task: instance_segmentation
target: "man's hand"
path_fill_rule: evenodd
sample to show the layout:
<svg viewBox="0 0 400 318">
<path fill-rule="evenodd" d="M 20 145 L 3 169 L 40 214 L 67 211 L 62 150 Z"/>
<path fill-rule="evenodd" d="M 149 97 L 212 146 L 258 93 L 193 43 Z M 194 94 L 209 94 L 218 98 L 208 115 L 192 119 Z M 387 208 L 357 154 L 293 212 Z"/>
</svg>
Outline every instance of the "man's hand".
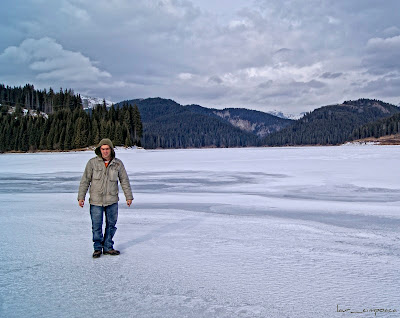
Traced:
<svg viewBox="0 0 400 318">
<path fill-rule="evenodd" d="M 78 200 L 79 205 L 82 209 L 84 206 L 84 200 Z"/>
<path fill-rule="evenodd" d="M 129 208 L 132 203 L 132 200 L 128 200 L 126 201 L 128 206 Z"/>
</svg>

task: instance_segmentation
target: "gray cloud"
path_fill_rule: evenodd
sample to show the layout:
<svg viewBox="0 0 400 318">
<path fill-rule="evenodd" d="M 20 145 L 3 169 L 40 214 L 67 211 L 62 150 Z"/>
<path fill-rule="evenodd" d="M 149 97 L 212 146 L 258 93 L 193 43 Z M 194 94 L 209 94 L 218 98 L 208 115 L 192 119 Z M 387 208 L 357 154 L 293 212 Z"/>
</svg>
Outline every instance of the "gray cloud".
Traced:
<svg viewBox="0 0 400 318">
<path fill-rule="evenodd" d="M 363 61 L 364 65 L 368 68 L 371 73 L 376 74 L 384 74 L 388 72 L 396 71 L 400 72 L 400 66 L 399 62 L 400 56 L 400 35 L 388 38 L 372 38 L 368 40 L 366 50 L 367 53 Z"/>
<path fill-rule="evenodd" d="M 0 35 L 2 39 L 0 46 L 1 81 L 11 85 L 27 82 L 46 87 L 69 86 L 76 91 L 117 101 L 130 98 L 157 96 L 172 98 L 183 104 L 196 103 L 219 108 L 230 106 L 265 110 L 280 109 L 286 112 L 300 112 L 324 105 L 365 96 L 368 92 L 388 102 L 398 102 L 400 95 L 394 89 L 399 73 L 399 43 L 400 25 L 397 17 L 400 7 L 399 1 L 387 0 L 383 6 L 380 2 L 359 0 L 349 1 L 314 0 L 306 1 L 295 0 L 277 1 L 257 0 L 253 2 L 242 0 L 232 0 L 232 7 L 223 2 L 176 0 L 133 1 L 123 0 L 98 0 L 94 6 L 90 0 L 64 0 L 52 2 L 39 0 L 26 0 L 23 5 L 16 5 L 14 1 L 5 0 L 0 15 Z"/>
<path fill-rule="evenodd" d="M 362 86 L 361 91 L 370 96 L 375 96 L 383 99 L 383 97 L 394 97 L 398 98 L 399 94 L 400 80 L 400 76 L 397 77 L 385 76 L 384 77 L 371 81 L 367 82 Z"/>
<path fill-rule="evenodd" d="M 334 79 L 339 77 L 343 75 L 344 74 L 340 72 L 336 73 L 327 72 L 323 73 L 320 77 L 326 79 Z"/>
<path fill-rule="evenodd" d="M 390 26 L 392 27 L 389 27 L 385 29 L 384 29 L 382 33 L 387 37 L 392 37 L 396 36 L 400 34 L 400 28 L 399 28 L 395 26 Z"/>
<path fill-rule="evenodd" d="M 306 82 L 302 82 L 292 81 L 285 83 L 269 83 L 272 85 L 267 86 L 267 85 L 263 87 L 267 89 L 260 95 L 265 98 L 269 97 L 288 96 L 298 96 L 308 94 L 315 94 L 318 90 L 322 89 L 327 86 L 322 82 L 313 80 Z"/>
<path fill-rule="evenodd" d="M 10 73 L 11 71 L 23 65 L 29 68 L 31 74 L 38 80 L 53 80 L 57 83 L 65 81 L 67 83 L 77 82 L 82 83 L 86 81 L 97 81 L 103 78 L 112 77 L 109 73 L 101 70 L 95 66 L 93 62 L 88 58 L 84 56 L 79 52 L 73 52 L 65 49 L 53 39 L 47 38 L 43 38 L 38 40 L 32 39 L 26 39 L 18 46 L 11 46 L 5 49 L 0 56 L 0 65 L 1 69 L 8 69 Z"/>
<path fill-rule="evenodd" d="M 219 84 L 223 83 L 223 81 L 220 77 L 216 76 L 212 76 L 209 78 L 209 82 Z"/>
</svg>

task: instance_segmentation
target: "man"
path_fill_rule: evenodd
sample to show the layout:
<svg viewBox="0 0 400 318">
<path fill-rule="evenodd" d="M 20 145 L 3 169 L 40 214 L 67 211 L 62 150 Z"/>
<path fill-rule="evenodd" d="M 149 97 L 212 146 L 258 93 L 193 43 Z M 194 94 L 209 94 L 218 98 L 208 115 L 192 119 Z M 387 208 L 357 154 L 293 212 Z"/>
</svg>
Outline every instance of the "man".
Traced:
<svg viewBox="0 0 400 318">
<path fill-rule="evenodd" d="M 113 248 L 113 237 L 117 228 L 115 227 L 118 215 L 118 180 L 120 181 L 126 200 L 128 207 L 132 204 L 133 197 L 128 176 L 122 161 L 116 158 L 112 143 L 110 139 L 102 139 L 95 150 L 96 157 L 89 160 L 87 164 L 80 183 L 78 197 L 79 206 L 83 208 L 86 194 L 90 185 L 90 198 L 89 198 L 94 248 L 93 258 L 97 258 L 101 256 L 103 249 L 103 254 L 114 255 L 118 255 L 121 253 Z M 102 233 L 103 215 L 103 211 L 105 215 L 106 223 L 104 238 Z"/>
</svg>

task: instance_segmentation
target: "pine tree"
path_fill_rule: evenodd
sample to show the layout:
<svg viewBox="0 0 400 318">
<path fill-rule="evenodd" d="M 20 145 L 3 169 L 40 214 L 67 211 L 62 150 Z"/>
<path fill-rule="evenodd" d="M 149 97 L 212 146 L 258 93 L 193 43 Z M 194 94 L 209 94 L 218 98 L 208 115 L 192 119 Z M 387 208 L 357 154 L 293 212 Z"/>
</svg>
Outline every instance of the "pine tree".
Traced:
<svg viewBox="0 0 400 318">
<path fill-rule="evenodd" d="M 92 128 L 93 144 L 96 145 L 100 142 L 100 136 L 98 122 L 92 115 Z"/>
<path fill-rule="evenodd" d="M 60 136 L 58 143 L 59 147 L 60 150 L 64 150 L 64 146 L 66 131 L 66 127 L 63 125 Z"/>
<path fill-rule="evenodd" d="M 28 144 L 29 151 L 36 151 L 36 136 L 35 125 L 33 117 L 29 117 L 28 122 L 27 128 Z"/>
<path fill-rule="evenodd" d="M 100 139 L 103 139 L 108 137 L 107 132 L 107 127 L 106 127 L 107 125 L 105 120 L 103 119 L 101 119 L 100 124 Z"/>
<path fill-rule="evenodd" d="M 80 117 L 79 117 L 75 126 L 74 133 L 74 143 L 76 148 L 80 148 L 84 146 L 85 145 L 84 136 L 86 131 L 84 128 L 83 119 Z"/>
<path fill-rule="evenodd" d="M 53 149 L 53 143 L 55 136 L 55 130 L 54 125 L 52 125 L 46 139 L 46 149 L 51 150 Z"/>
<path fill-rule="evenodd" d="M 136 145 L 140 146 L 139 144 L 141 139 L 143 135 L 143 127 L 142 125 L 140 113 L 138 108 L 137 105 L 135 105 L 133 111 L 133 115 L 134 133 L 134 141 Z"/>
<path fill-rule="evenodd" d="M 113 142 L 114 146 L 118 146 L 122 145 L 122 140 L 123 136 L 122 127 L 119 123 L 120 122 L 116 122 L 115 129 L 115 138 Z"/>
<path fill-rule="evenodd" d="M 64 144 L 64 148 L 65 150 L 69 150 L 73 149 L 74 145 L 73 144 L 74 131 L 71 117 L 67 118 L 66 132 Z"/>
<path fill-rule="evenodd" d="M 132 147 L 132 143 L 131 139 L 129 135 L 128 134 L 125 140 L 125 147 Z"/>
<path fill-rule="evenodd" d="M 46 136 L 44 130 L 42 130 L 39 144 L 39 149 L 41 150 L 45 150 L 46 148 Z"/>
</svg>

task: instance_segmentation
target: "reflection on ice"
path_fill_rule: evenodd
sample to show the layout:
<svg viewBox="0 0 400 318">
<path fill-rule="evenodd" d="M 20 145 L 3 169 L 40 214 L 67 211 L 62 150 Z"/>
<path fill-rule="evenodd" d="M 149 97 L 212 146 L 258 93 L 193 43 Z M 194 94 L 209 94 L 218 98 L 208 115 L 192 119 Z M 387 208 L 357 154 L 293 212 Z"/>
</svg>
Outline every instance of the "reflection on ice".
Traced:
<svg viewBox="0 0 400 318">
<path fill-rule="evenodd" d="M 329 201 L 366 202 L 395 202 L 400 200 L 400 189 L 373 187 L 363 187 L 351 184 L 334 184 L 314 185 L 305 183 L 294 186 L 290 184 L 290 179 L 297 177 L 283 174 L 270 174 L 261 172 L 219 171 L 189 170 L 191 171 L 173 171 L 141 172 L 129 175 L 133 181 L 136 192 L 151 193 L 167 192 L 174 193 L 236 193 L 240 195 L 249 194 L 275 198 L 300 199 Z M 25 173 L 9 174 L 5 173 L 0 176 L 0 193 L 11 193 L 15 192 L 24 193 L 75 193 L 81 176 L 73 172 L 56 172 L 37 174 Z M 285 179 L 289 179 L 289 185 L 284 184 Z"/>
</svg>

